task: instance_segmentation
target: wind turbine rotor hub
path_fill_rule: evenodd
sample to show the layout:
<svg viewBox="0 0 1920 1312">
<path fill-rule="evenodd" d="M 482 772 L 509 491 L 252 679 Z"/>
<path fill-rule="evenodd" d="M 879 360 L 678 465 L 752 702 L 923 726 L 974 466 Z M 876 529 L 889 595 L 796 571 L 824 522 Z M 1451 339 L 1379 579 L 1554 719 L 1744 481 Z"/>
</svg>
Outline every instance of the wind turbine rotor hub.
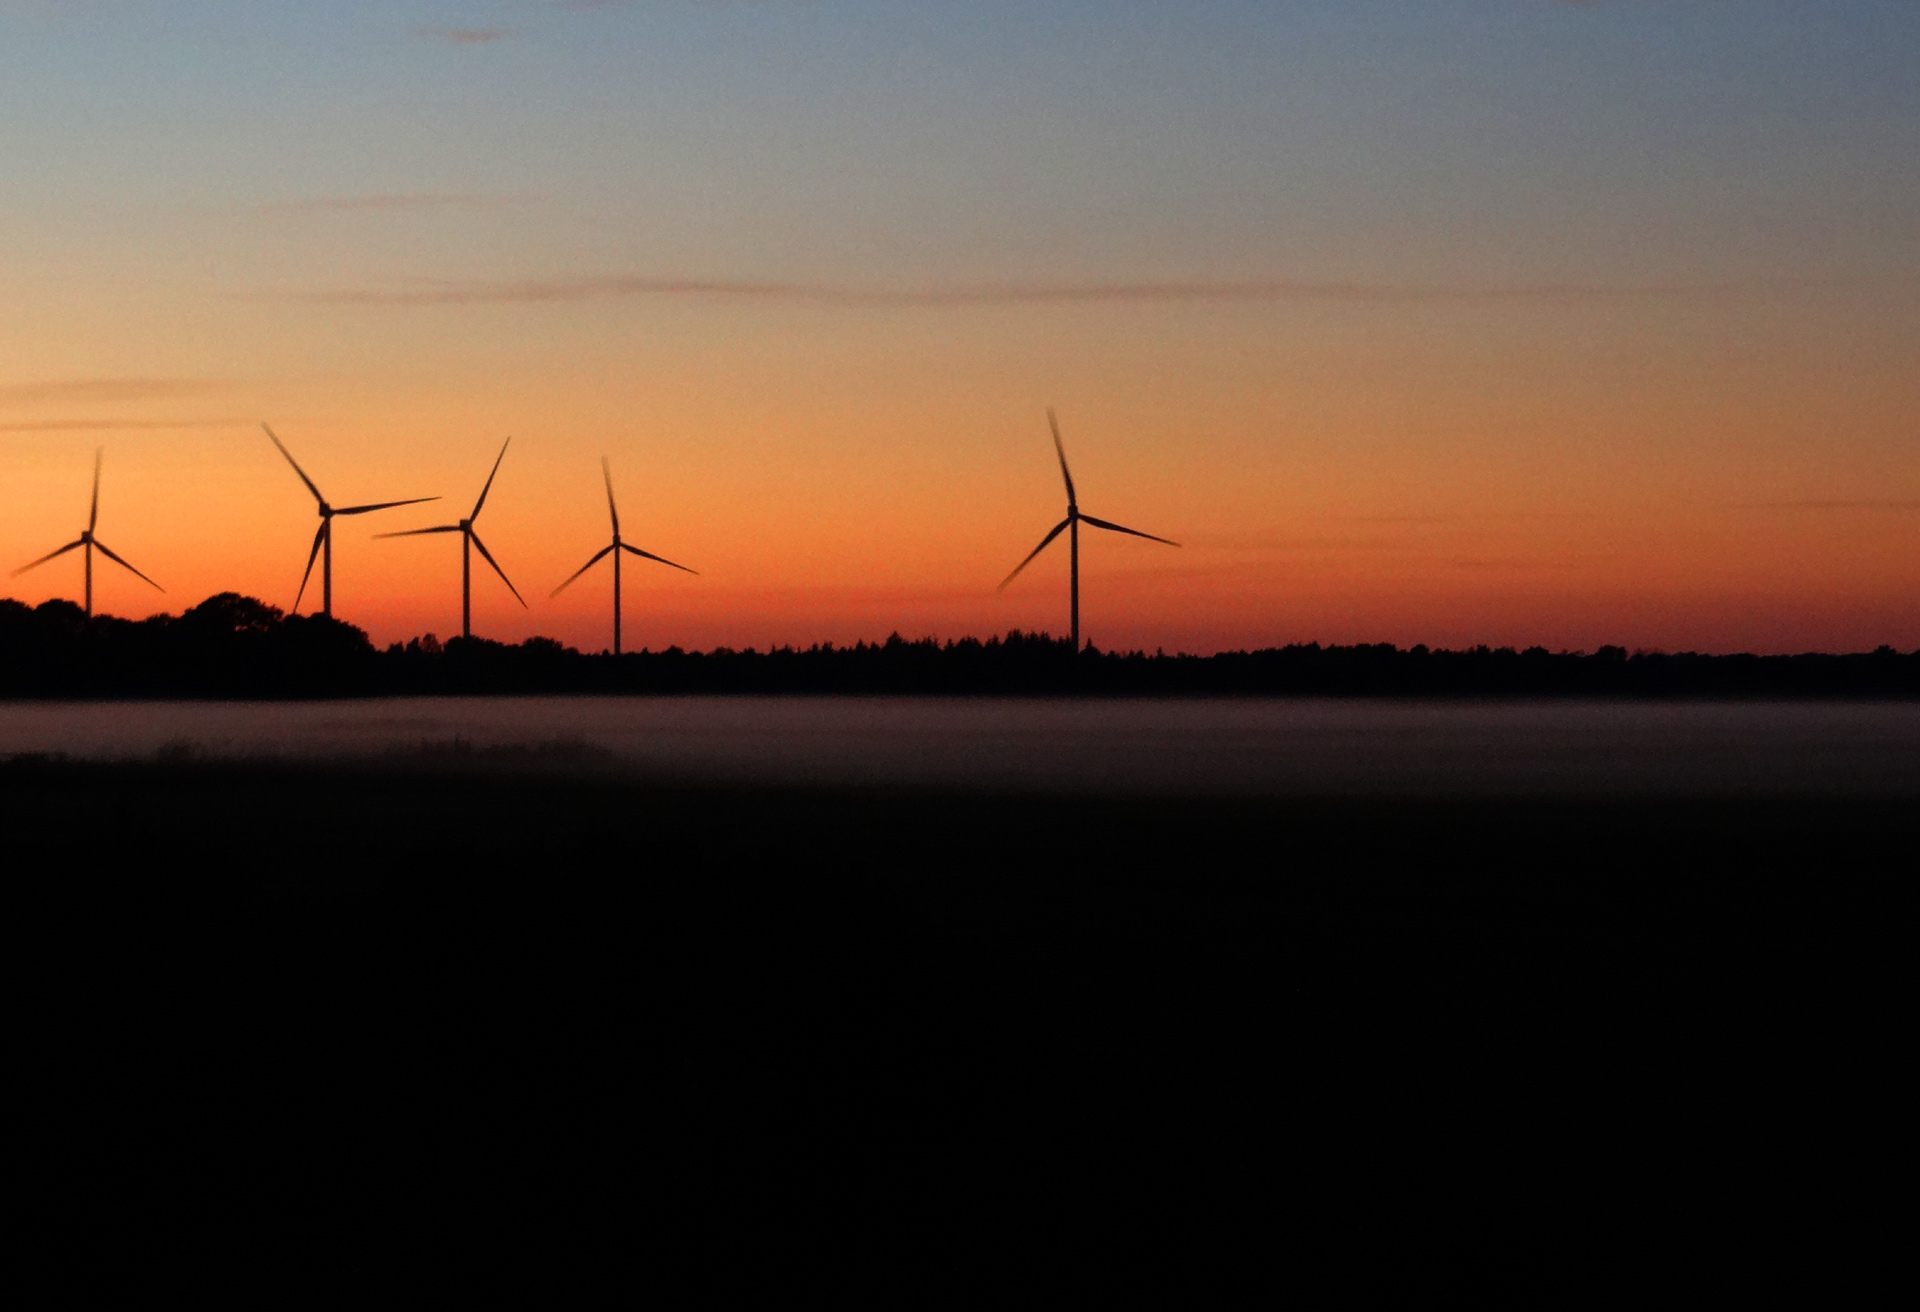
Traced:
<svg viewBox="0 0 1920 1312">
<path fill-rule="evenodd" d="M 319 505 L 319 513 L 322 518 L 330 518 L 334 515 L 333 507 L 322 501 Z"/>
<path fill-rule="evenodd" d="M 463 519 L 459 521 L 458 526 L 463 532 L 470 531 L 471 523 L 471 519 Z"/>
</svg>

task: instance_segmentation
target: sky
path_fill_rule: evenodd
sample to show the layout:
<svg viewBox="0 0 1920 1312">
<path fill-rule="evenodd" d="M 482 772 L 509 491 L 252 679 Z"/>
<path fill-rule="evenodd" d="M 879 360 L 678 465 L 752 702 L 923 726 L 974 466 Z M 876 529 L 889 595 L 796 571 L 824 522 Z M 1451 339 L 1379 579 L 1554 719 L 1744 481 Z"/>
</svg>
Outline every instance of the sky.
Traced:
<svg viewBox="0 0 1920 1312">
<path fill-rule="evenodd" d="M 334 611 L 383 642 L 460 629 L 457 537 L 373 538 L 466 515 L 503 440 L 513 438 L 478 529 L 529 604 L 525 610 L 476 559 L 475 632 L 607 646 L 611 582 L 605 562 L 554 601 L 547 594 L 610 538 L 599 461 L 611 460 L 626 540 L 700 573 L 631 562 L 624 575 L 627 646 L 744 646 L 1066 628 L 1067 555 L 1058 542 L 1002 594 L 995 586 L 1065 512 L 1045 411 L 1056 408 L 1085 511 L 1183 544 L 1178 548 L 1088 530 L 1082 544 L 1083 632 L 1100 647 L 1206 651 L 1310 641 L 1780 651 L 1920 645 L 1920 7 L 1909 0 L 864 0 L 637 0 L 621 3 L 214 0 L 0 0 L 0 562 L 10 569 L 71 540 L 84 525 L 94 449 L 105 449 L 99 538 L 168 589 L 101 566 L 96 608 L 136 617 L 232 589 L 290 607 L 316 524 L 313 501 L 259 429 L 269 422 L 335 505 L 439 495 L 443 501 L 338 522 Z M 0 586 L 29 603 L 81 592 L 72 555 Z"/>
</svg>

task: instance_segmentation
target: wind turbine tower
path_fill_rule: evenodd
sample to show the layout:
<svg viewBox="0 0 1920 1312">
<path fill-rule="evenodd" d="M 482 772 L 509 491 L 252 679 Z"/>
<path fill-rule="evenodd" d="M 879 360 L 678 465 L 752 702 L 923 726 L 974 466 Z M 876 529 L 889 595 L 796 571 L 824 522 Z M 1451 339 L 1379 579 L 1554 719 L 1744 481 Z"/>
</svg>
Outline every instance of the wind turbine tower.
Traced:
<svg viewBox="0 0 1920 1312">
<path fill-rule="evenodd" d="M 525 608 L 526 604 L 472 527 L 482 509 L 511 439 L 507 438 L 470 516 L 455 524 L 377 535 L 380 539 L 457 532 L 463 534 L 462 580 L 462 637 L 471 638 L 471 553 L 477 547 L 483 557 L 501 578 L 515 598 Z"/>
<path fill-rule="evenodd" d="M 1080 650 L 1079 525 L 1083 522 L 1097 528 L 1139 537 L 1177 547 L 1178 543 L 1090 516 L 1079 511 L 1075 488 L 1064 452 L 1058 424 L 1053 410 L 1049 407 L 1048 416 L 1067 496 L 1067 516 L 1045 536 L 1040 543 L 998 586 L 1002 591 L 1063 531 L 1069 532 L 1070 552 L 1070 624 L 1072 645 L 1076 655 Z"/>
<path fill-rule="evenodd" d="M 90 619 L 93 611 L 93 554 L 96 550 L 152 586 L 164 592 L 162 587 L 107 547 L 95 537 L 98 515 L 102 451 L 97 449 L 93 479 L 92 497 L 88 525 L 76 540 L 12 572 L 12 577 L 16 577 L 75 549 L 82 549 L 84 553 L 84 613 Z"/>
<path fill-rule="evenodd" d="M 623 542 L 611 480 L 609 463 L 604 455 L 602 462 L 612 527 L 612 541 L 549 595 L 554 598 L 611 552 L 613 559 L 613 652 L 617 657 L 622 651 L 621 566 L 621 553 L 627 553 L 694 574 L 698 572 Z"/>
</svg>

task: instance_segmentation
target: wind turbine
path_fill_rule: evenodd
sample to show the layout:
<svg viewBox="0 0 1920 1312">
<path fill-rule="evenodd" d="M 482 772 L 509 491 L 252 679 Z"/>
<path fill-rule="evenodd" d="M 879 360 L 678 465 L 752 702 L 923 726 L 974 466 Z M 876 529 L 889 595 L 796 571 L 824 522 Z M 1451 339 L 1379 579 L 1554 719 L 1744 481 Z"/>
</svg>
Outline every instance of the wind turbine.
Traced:
<svg viewBox="0 0 1920 1312">
<path fill-rule="evenodd" d="M 613 557 L 613 652 L 617 657 L 621 652 L 622 623 L 621 600 L 621 551 L 694 574 L 698 572 L 627 544 L 621 538 L 617 509 L 611 484 L 610 465 L 603 455 L 603 475 L 606 484 L 613 537 L 611 543 L 598 552 L 572 576 L 549 594 L 551 600 L 610 553 Z"/>
<path fill-rule="evenodd" d="M 1058 424 L 1053 410 L 1049 408 L 1048 417 L 1067 495 L 1067 516 L 1047 534 L 1036 548 L 998 586 L 1003 591 L 1063 530 L 1070 533 L 1070 555 L 1071 639 L 1075 653 L 1080 651 L 1079 588 L 1079 525 L 1083 522 L 1100 529 L 1136 536 L 1177 547 L 1178 543 L 1086 515 L 1078 509 L 1075 489 L 1064 453 Z"/>
<path fill-rule="evenodd" d="M 263 429 L 315 498 L 322 523 L 316 533 L 293 609 L 296 614 L 316 558 L 324 549 L 322 613 L 331 619 L 332 525 L 334 517 L 360 514 L 439 499 L 438 497 L 421 498 L 340 508 L 333 508 L 268 426 L 262 423 Z"/>
<path fill-rule="evenodd" d="M 379 538 L 389 538 L 457 532 L 463 534 L 462 589 L 462 637 L 471 638 L 471 551 L 476 547 L 524 608 L 526 604 L 475 532 L 473 524 L 481 511 L 509 443 L 505 442 L 470 516 L 453 525 L 439 526 L 408 531 L 374 535 Z"/>
<path fill-rule="evenodd" d="M 97 448 L 93 480 L 92 497 L 88 525 L 76 540 L 12 572 L 12 577 L 16 577 L 75 549 L 84 549 L 85 563 L 84 612 L 89 619 L 92 614 L 93 580 L 93 552 L 97 550 L 158 590 L 165 591 L 162 587 L 100 542 L 94 535 L 98 514 L 102 451 Z"/>
</svg>

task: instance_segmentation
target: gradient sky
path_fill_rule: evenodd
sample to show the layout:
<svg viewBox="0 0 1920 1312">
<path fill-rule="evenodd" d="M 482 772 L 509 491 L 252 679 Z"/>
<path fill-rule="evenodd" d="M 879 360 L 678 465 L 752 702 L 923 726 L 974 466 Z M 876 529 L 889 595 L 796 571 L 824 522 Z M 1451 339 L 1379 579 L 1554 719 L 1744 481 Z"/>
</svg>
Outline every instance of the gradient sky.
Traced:
<svg viewBox="0 0 1920 1312">
<path fill-rule="evenodd" d="M 1085 632 L 1101 646 L 1207 650 L 1311 640 L 1777 650 L 1920 646 L 1920 10 L 1913 0 L 1021 0 L 637 0 L 633 4 L 0 0 L 0 555 L 10 568 L 71 539 L 84 522 L 93 448 L 107 449 L 100 537 L 170 589 L 164 598 L 107 565 L 98 608 L 136 616 L 231 588 L 290 605 L 315 523 L 311 501 L 257 427 L 269 420 L 336 504 L 440 494 L 446 502 L 340 523 L 335 611 L 383 640 L 459 631 L 458 539 L 371 540 L 464 513 L 503 437 L 515 438 L 480 528 L 533 607 L 476 577 L 476 632 L 606 645 L 607 575 L 544 598 L 607 538 L 598 457 L 612 457 L 629 541 L 703 571 L 628 570 L 628 644 L 741 645 L 1066 627 L 1066 554 L 1056 545 L 1002 596 L 993 587 L 1062 514 L 1044 407 L 1057 406 L 1086 510 L 1187 544 L 1089 536 L 1083 554 Z M 23 601 L 80 594 L 72 557 L 9 582 Z"/>
</svg>

